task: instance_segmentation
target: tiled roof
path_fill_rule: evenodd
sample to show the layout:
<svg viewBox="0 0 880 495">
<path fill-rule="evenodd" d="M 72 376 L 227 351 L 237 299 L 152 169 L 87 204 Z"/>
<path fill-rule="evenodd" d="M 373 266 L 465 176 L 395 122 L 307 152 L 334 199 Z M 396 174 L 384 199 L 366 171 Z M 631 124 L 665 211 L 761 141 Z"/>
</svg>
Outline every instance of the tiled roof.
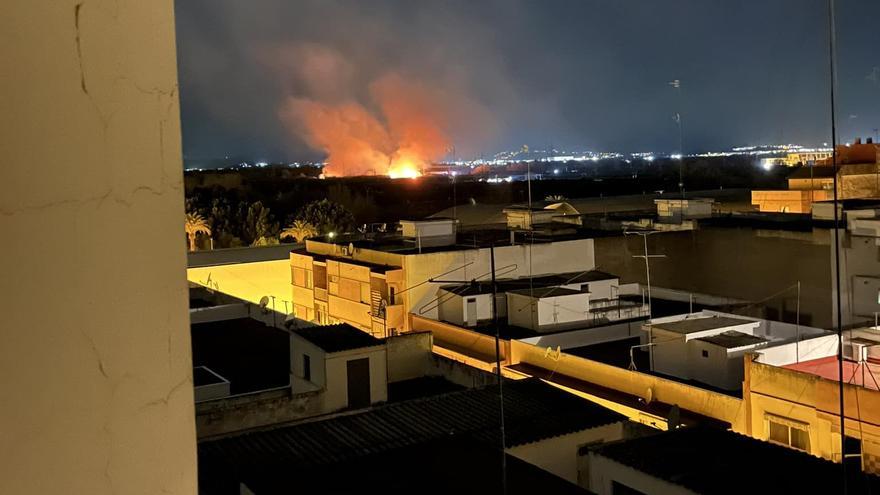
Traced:
<svg viewBox="0 0 880 495">
<path fill-rule="evenodd" d="M 842 465 L 790 448 L 769 443 L 719 428 L 695 427 L 678 429 L 655 435 L 605 444 L 591 450 L 596 454 L 652 476 L 683 487 L 697 493 L 730 494 L 755 493 L 840 493 Z M 868 482 L 875 492 L 880 488 L 877 477 L 858 473 L 850 483 L 851 493 L 866 493 L 856 487 L 864 488 Z"/>
<path fill-rule="evenodd" d="M 337 324 L 335 325 L 317 326 L 293 329 L 292 332 L 300 336 L 329 353 L 337 352 L 381 345 L 384 341 L 375 337 L 348 324 Z"/>
<path fill-rule="evenodd" d="M 246 470 L 258 470 L 267 465 L 280 469 L 318 467 L 452 436 L 472 439 L 481 443 L 497 445 L 499 441 L 499 404 L 497 387 L 493 386 L 381 406 L 368 411 L 280 428 L 243 434 L 239 436 L 204 442 L 199 445 L 199 459 L 218 459 Z M 565 392 L 536 379 L 505 382 L 503 389 L 507 447 L 516 446 L 621 421 L 625 418 L 619 414 Z"/>
</svg>

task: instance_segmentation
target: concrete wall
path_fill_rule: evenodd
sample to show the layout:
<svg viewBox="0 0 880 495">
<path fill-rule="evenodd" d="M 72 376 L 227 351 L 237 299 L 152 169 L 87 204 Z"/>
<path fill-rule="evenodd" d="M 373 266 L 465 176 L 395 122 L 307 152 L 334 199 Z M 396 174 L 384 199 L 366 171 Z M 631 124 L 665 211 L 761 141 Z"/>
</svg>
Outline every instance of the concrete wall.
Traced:
<svg viewBox="0 0 880 495">
<path fill-rule="evenodd" d="M 403 256 L 403 262 L 406 279 L 406 287 L 412 288 L 403 294 L 408 312 L 415 312 L 436 298 L 440 283 L 434 284 L 424 282 L 447 272 L 442 278 L 446 280 L 488 280 L 490 273 L 490 253 L 488 248 L 467 250 L 456 250 Z M 496 268 L 496 276 L 508 278 L 527 277 L 531 273 L 535 275 L 569 272 L 585 271 L 595 268 L 594 243 L 593 239 L 579 239 L 568 241 L 529 245 L 499 246 L 495 248 Z M 438 310 L 433 303 L 433 309 L 419 315 L 434 319 L 439 317 Z"/>
<path fill-rule="evenodd" d="M 210 307 L 190 309 L 190 324 L 204 323 L 250 317 L 249 305 L 242 303 L 237 304 L 228 304 Z"/>
<path fill-rule="evenodd" d="M 410 332 L 391 337 L 386 340 L 387 355 L 388 359 L 387 367 L 388 383 L 422 377 L 428 375 L 431 364 L 431 352 L 433 344 L 431 332 Z"/>
<path fill-rule="evenodd" d="M 878 301 L 878 290 L 880 290 L 880 247 L 878 243 L 879 237 L 855 235 L 846 230 L 840 230 L 841 256 L 840 254 L 841 272 L 840 281 L 842 289 L 841 296 L 842 318 L 843 326 L 863 322 L 873 325 L 874 319 L 874 312 L 880 311 L 880 301 Z M 834 253 L 832 249 L 829 253 L 829 263 L 833 278 L 836 271 Z M 832 300 L 836 300 L 836 292 L 831 288 Z M 832 305 L 832 313 L 836 319 L 836 305 Z"/>
<path fill-rule="evenodd" d="M 476 359 L 494 364 L 496 360 L 496 344 L 495 337 L 449 324 L 417 316 L 410 315 L 412 331 L 428 331 L 432 333 L 434 346 L 444 348 L 461 353 Z M 501 340 L 500 347 L 501 360 L 503 364 L 509 355 L 509 341 Z"/>
<path fill-rule="evenodd" d="M 653 295 L 660 298 L 657 287 L 667 287 L 689 293 L 715 294 L 736 300 L 763 301 L 762 306 L 769 308 L 785 321 L 793 323 L 797 304 L 796 289 L 783 290 L 801 281 L 801 325 L 826 328 L 831 326 L 832 307 L 829 233 L 828 229 L 816 229 L 810 232 L 761 231 L 752 228 L 714 227 L 701 226 L 699 230 L 688 232 L 670 232 L 650 236 L 648 242 L 651 254 L 664 254 L 668 257 L 651 260 L 651 278 Z M 645 283 L 645 261 L 631 257 L 643 254 L 644 247 L 641 239 L 620 236 L 596 239 L 596 262 L 603 270 L 620 276 L 621 280 Z M 688 266 L 687 270 L 680 269 L 684 265 Z"/>
<path fill-rule="evenodd" d="M 602 443 L 623 439 L 623 423 L 619 422 L 594 428 L 558 436 L 527 444 L 507 448 L 508 453 L 518 458 L 556 475 L 572 483 L 577 484 L 579 479 L 578 472 L 578 449 L 585 444 L 596 443 Z"/>
<path fill-rule="evenodd" d="M 693 340 L 687 344 L 687 360 L 689 378 L 723 390 L 737 390 L 742 387 L 743 375 L 743 350 L 731 352 L 727 348 L 698 340 Z M 703 350 L 707 355 L 703 357 Z"/>
<path fill-rule="evenodd" d="M 386 351 L 384 347 L 370 347 L 328 354 L 325 361 L 326 389 L 324 396 L 324 411 L 332 411 L 348 408 L 347 371 L 347 361 L 365 358 L 369 358 L 370 384 L 370 397 L 373 404 L 387 401 L 387 385 L 388 381 L 386 367 Z"/>
<path fill-rule="evenodd" d="M 296 394 L 292 395 L 288 389 L 261 392 L 196 404 L 196 426 L 199 438 L 202 438 L 311 417 L 324 413 L 322 393 L 317 391 Z"/>
<path fill-rule="evenodd" d="M 836 355 L 838 350 L 838 337 L 834 333 L 798 341 L 755 350 L 758 362 L 775 366 L 780 366 Z"/>
<path fill-rule="evenodd" d="M 541 332 L 564 329 L 586 324 L 589 320 L 589 306 L 590 294 L 584 293 L 536 298 L 526 295 L 507 292 L 508 322 L 509 324 Z"/>
<path fill-rule="evenodd" d="M 298 393 L 308 391 L 313 388 L 307 384 L 302 384 L 302 389 L 299 387 L 300 383 L 296 378 L 304 380 L 304 355 L 309 356 L 310 362 L 310 378 L 309 382 L 319 388 L 325 388 L 327 384 L 325 361 L 327 355 L 325 351 L 302 337 L 295 333 L 291 333 L 290 344 L 291 382 L 294 393 Z"/>
<path fill-rule="evenodd" d="M 773 416 L 804 424 L 810 438 L 810 453 L 834 461 L 840 461 L 839 394 L 837 381 L 824 379 L 819 376 L 755 362 L 747 359 L 745 363 L 748 388 L 745 397 L 749 413 L 751 436 L 766 440 L 769 436 L 767 417 Z M 846 419 L 846 435 L 862 439 L 863 458 L 874 461 L 865 464 L 864 469 L 877 474 L 877 461 L 880 456 L 880 392 L 862 387 L 846 384 L 844 388 L 844 408 Z"/>
<path fill-rule="evenodd" d="M 654 477 L 624 465 L 602 456 L 590 452 L 589 459 L 589 490 L 598 495 L 614 495 L 613 486 L 614 480 L 630 488 L 646 494 L 657 495 L 695 495 L 695 493 L 680 486 Z"/>
<path fill-rule="evenodd" d="M 0 47 L 3 75 L 0 79 L 0 148 L 5 163 L 0 168 L 0 307 L 3 315 L 0 363 L 5 399 L 0 411 L 0 466 L 0 494 L 78 493 L 191 494 L 196 492 L 195 431 L 187 299 L 182 168 L 173 3 L 169 1 L 97 0 L 84 2 L 13 0 L 4 2 L 0 25 Z"/>
<path fill-rule="evenodd" d="M 679 334 L 672 332 L 667 332 L 657 328 L 650 328 L 650 342 L 656 344 L 649 348 L 651 359 L 652 370 L 666 375 L 678 377 L 684 379 L 690 379 L 688 358 L 687 343 L 684 335 Z"/>
<path fill-rule="evenodd" d="M 189 281 L 258 305 L 263 296 L 275 297 L 275 311 L 288 314 L 292 312 L 291 270 L 289 259 L 189 268 L 186 272 Z"/>
<path fill-rule="evenodd" d="M 632 321 L 584 329 L 545 335 L 523 339 L 518 339 L 522 342 L 545 348 L 549 347 L 565 349 L 579 347 L 638 336 L 644 340 L 646 333 L 641 330 L 642 321 Z"/>
<path fill-rule="evenodd" d="M 676 404 L 681 408 L 726 422 L 731 424 L 734 431 L 745 432 L 747 423 L 742 400 L 723 394 L 655 376 L 628 370 L 567 354 L 563 352 L 558 356 L 545 356 L 545 349 L 518 341 L 511 341 L 511 365 L 522 363 L 553 371 L 557 374 L 570 377 L 635 396 L 654 400 L 669 404 Z"/>
</svg>

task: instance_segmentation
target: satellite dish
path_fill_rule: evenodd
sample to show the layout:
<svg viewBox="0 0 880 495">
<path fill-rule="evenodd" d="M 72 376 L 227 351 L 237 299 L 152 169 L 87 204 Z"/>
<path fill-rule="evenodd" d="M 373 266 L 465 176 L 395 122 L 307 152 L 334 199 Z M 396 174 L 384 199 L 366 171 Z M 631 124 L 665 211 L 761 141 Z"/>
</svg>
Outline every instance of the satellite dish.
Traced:
<svg viewBox="0 0 880 495">
<path fill-rule="evenodd" d="M 353 243 L 350 242 L 348 246 L 348 249 L 349 255 L 353 255 L 354 253 L 354 247 Z"/>
<path fill-rule="evenodd" d="M 260 299 L 259 303 L 260 307 L 264 309 L 267 307 L 270 302 L 270 300 L 268 296 L 264 296 Z"/>
<path fill-rule="evenodd" d="M 646 404 L 650 404 L 652 402 L 653 398 L 653 390 L 650 386 L 646 391 L 644 399 Z"/>
</svg>

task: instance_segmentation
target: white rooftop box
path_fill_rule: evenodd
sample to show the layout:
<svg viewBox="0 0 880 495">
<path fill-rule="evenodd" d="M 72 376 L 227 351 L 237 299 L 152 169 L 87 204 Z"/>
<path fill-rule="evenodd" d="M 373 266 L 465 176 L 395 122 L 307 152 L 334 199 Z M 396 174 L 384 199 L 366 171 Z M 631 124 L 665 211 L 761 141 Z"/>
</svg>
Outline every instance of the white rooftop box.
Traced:
<svg viewBox="0 0 880 495">
<path fill-rule="evenodd" d="M 403 237 L 414 240 L 419 247 L 443 246 L 455 244 L 456 238 L 456 221 L 453 219 L 428 219 L 426 220 L 401 220 L 402 233 Z"/>
</svg>

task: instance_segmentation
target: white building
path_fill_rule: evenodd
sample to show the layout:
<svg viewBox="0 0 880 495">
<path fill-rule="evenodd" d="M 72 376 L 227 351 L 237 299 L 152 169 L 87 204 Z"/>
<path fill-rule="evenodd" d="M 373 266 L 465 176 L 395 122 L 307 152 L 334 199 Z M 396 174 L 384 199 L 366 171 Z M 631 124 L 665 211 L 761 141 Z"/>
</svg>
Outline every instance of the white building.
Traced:
<svg viewBox="0 0 880 495">
<path fill-rule="evenodd" d="M 755 352 L 768 362 L 793 362 L 824 357 L 837 350 L 837 340 L 834 334 L 821 329 L 704 310 L 698 313 L 679 315 L 654 319 L 644 324 L 643 329 L 648 335 L 651 371 L 685 380 L 693 380 L 725 390 L 737 390 L 743 385 L 743 354 Z"/>
<path fill-rule="evenodd" d="M 323 392 L 321 410 L 326 413 L 346 408 L 361 408 L 387 401 L 387 352 L 385 342 L 347 324 L 328 325 L 294 329 L 290 341 L 292 390 L 294 394 L 319 390 Z"/>
<path fill-rule="evenodd" d="M 540 333 L 573 328 L 581 325 L 588 320 L 590 311 L 590 293 L 563 287 L 546 287 L 532 289 L 519 289 L 507 291 L 507 320 L 509 325 L 530 329 Z"/>
</svg>

